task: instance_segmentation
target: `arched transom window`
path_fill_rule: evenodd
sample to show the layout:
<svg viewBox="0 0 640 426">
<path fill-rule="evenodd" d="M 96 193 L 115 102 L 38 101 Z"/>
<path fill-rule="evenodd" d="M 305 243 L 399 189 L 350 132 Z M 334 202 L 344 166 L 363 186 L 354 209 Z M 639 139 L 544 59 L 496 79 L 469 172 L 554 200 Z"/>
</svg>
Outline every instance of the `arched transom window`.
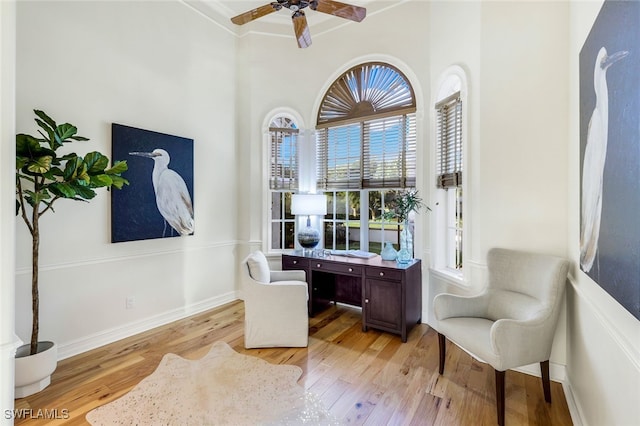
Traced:
<svg viewBox="0 0 640 426">
<path fill-rule="evenodd" d="M 376 62 L 359 65 L 348 70 L 335 81 L 325 95 L 318 113 L 317 125 L 321 127 L 343 123 L 371 116 L 378 116 L 382 114 L 399 114 L 415 112 L 416 104 L 413 90 L 406 78 L 400 71 L 388 64 Z"/>
</svg>

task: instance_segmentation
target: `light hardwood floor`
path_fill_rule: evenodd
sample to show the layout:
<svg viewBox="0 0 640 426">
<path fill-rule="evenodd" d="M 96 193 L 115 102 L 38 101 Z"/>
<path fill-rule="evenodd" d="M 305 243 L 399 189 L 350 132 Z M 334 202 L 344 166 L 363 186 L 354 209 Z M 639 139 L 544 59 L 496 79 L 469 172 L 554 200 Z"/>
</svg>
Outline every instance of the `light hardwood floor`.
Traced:
<svg viewBox="0 0 640 426">
<path fill-rule="evenodd" d="M 414 327 L 406 343 L 402 343 L 399 336 L 373 330 L 361 332 L 361 314 L 359 309 L 339 305 L 333 306 L 310 320 L 310 339 L 308 348 L 243 349 L 243 327 L 244 305 L 240 300 L 223 306 L 61 361 L 53 376 L 51 385 L 40 393 L 16 401 L 16 409 L 35 415 L 41 410 L 69 416 L 67 420 L 16 419 L 16 425 L 86 424 L 85 414 L 94 408 L 122 396 L 142 379 L 153 372 L 164 354 L 173 353 L 195 360 L 206 354 L 214 341 L 223 340 L 238 352 L 256 356 L 275 364 L 299 365 L 304 372 L 298 383 L 319 396 L 334 415 L 349 424 L 386 425 L 496 425 L 494 375 L 491 367 L 473 360 L 469 355 L 448 342 L 444 376 L 438 374 L 438 352 L 437 333 L 425 324 Z M 550 425 L 559 426 L 572 424 L 561 384 L 552 381 L 552 404 L 545 403 L 540 379 L 510 370 L 506 376 L 506 425 Z"/>
</svg>

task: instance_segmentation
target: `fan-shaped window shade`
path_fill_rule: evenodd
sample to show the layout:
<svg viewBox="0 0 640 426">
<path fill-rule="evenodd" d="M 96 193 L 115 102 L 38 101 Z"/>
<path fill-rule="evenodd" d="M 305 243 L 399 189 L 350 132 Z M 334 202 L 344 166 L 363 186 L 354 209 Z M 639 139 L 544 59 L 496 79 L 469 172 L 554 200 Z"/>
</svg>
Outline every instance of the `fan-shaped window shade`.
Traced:
<svg viewBox="0 0 640 426">
<path fill-rule="evenodd" d="M 269 130 L 270 134 L 270 177 L 269 181 L 270 189 L 276 189 L 297 190 L 298 186 L 298 148 L 297 143 L 299 130 L 294 122 L 287 117 L 279 116 L 274 119 L 270 124 Z"/>
<path fill-rule="evenodd" d="M 404 75 L 398 70 L 390 65 L 383 63 L 367 63 L 352 68 L 347 71 L 334 82 L 325 95 L 318 114 L 317 123 L 318 128 L 325 127 L 331 124 L 345 123 L 371 116 L 379 116 L 383 114 L 403 114 L 415 112 L 416 104 L 413 90 Z"/>
<path fill-rule="evenodd" d="M 334 82 L 325 95 L 318 114 L 317 133 L 317 188 L 326 189 L 399 188 L 415 186 L 416 149 L 415 99 L 412 88 L 402 73 L 389 65 L 381 63 L 368 63 L 350 69 Z"/>
</svg>

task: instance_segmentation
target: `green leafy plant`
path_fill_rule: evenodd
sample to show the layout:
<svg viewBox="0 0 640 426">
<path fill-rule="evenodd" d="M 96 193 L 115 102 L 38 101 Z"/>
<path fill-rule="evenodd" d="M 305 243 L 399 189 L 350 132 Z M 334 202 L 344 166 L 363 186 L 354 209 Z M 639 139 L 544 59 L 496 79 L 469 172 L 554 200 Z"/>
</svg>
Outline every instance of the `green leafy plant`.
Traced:
<svg viewBox="0 0 640 426">
<path fill-rule="evenodd" d="M 410 213 L 413 212 L 419 213 L 421 209 L 426 208 L 426 210 L 431 211 L 429 207 L 424 204 L 422 199 L 418 194 L 418 189 L 412 188 L 402 192 L 398 192 L 396 196 L 389 205 L 389 209 L 384 214 L 384 218 L 387 220 L 397 218 L 398 223 L 406 221 Z"/>
<path fill-rule="evenodd" d="M 59 125 L 44 112 L 39 110 L 34 110 L 36 123 L 40 128 L 38 132 L 40 137 L 23 134 L 16 134 L 16 214 L 21 216 L 29 230 L 32 238 L 32 329 L 30 345 L 30 354 L 36 354 L 39 329 L 39 314 L 38 267 L 40 235 L 39 220 L 41 216 L 49 211 L 54 211 L 53 206 L 58 199 L 68 199 L 87 202 L 96 196 L 95 189 L 103 187 L 120 189 L 129 182 L 120 175 L 128 169 L 126 161 L 117 161 L 112 167 L 108 167 L 110 159 L 98 152 L 91 152 L 82 157 L 74 153 L 58 156 L 56 151 L 65 144 L 75 141 L 89 141 L 87 138 L 77 135 L 77 128 L 69 123 Z"/>
</svg>

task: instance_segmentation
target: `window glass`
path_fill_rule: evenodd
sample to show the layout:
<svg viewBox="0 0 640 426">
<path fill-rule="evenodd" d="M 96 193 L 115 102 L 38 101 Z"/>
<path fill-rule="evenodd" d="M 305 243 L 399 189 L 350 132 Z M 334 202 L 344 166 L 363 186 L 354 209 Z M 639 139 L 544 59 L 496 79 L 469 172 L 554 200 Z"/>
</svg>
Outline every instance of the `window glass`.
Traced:
<svg viewBox="0 0 640 426">
<path fill-rule="evenodd" d="M 275 250 L 294 249 L 295 221 L 295 217 L 291 213 L 291 192 L 279 192 L 275 191 L 271 193 L 271 231 L 270 248 Z"/>
<path fill-rule="evenodd" d="M 294 249 L 295 227 L 295 218 L 291 213 L 291 196 L 298 188 L 299 165 L 298 154 L 298 127 L 292 119 L 284 116 L 277 116 L 271 122 L 269 128 L 269 185 L 271 201 L 270 205 L 269 250 L 276 250 Z"/>
</svg>

